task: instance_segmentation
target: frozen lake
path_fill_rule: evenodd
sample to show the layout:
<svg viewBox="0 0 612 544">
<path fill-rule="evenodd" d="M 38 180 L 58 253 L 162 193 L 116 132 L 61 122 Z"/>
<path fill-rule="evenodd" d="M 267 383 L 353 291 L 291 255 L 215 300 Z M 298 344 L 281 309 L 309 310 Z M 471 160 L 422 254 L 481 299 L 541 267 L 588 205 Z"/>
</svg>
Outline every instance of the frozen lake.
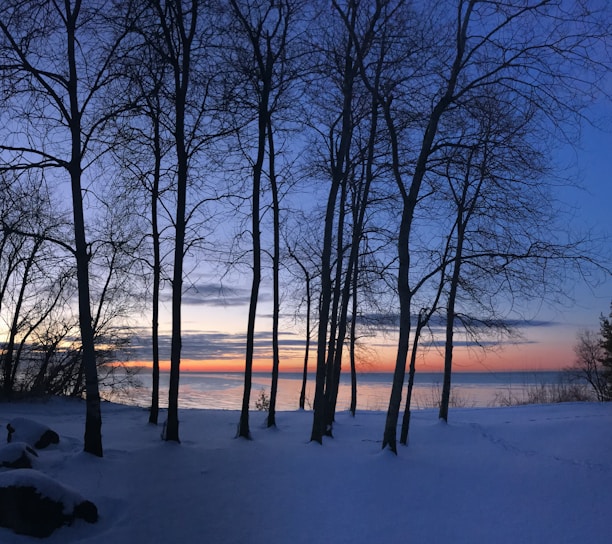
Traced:
<svg viewBox="0 0 612 544">
<path fill-rule="evenodd" d="M 463 407 L 486 407 L 500 405 L 510 395 L 520 400 L 530 391 L 544 384 L 554 385 L 561 382 L 562 372 L 458 372 L 453 375 L 451 404 Z M 180 392 L 179 405 L 183 408 L 198 408 L 235 410 L 241 407 L 244 377 L 242 373 L 208 373 L 182 372 L 180 378 Z M 392 381 L 392 373 L 359 373 L 357 380 L 358 395 L 356 407 L 360 410 L 386 410 Z M 412 405 L 414 409 L 436 407 L 439 400 L 442 381 L 442 373 L 417 372 L 415 382 Z M 298 409 L 302 378 L 300 373 L 281 373 L 278 387 L 277 410 L 285 411 Z M 126 397 L 114 400 L 145 407 L 150 405 L 151 378 L 150 372 L 143 370 L 138 376 L 143 385 Z M 269 396 L 271 378 L 269 373 L 254 373 L 251 396 L 252 408 L 263 390 Z M 337 410 L 348 410 L 350 402 L 350 375 L 342 374 Z M 167 407 L 169 373 L 160 373 L 160 406 Z M 310 408 L 314 397 L 314 373 L 310 373 L 306 390 L 306 409 Z"/>
</svg>

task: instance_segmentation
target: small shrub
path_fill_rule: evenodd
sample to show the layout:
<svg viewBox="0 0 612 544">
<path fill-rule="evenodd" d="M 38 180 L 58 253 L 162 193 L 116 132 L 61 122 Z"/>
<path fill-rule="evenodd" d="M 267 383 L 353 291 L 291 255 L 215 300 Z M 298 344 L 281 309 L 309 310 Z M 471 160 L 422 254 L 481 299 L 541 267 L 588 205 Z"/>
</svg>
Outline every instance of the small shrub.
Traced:
<svg viewBox="0 0 612 544">
<path fill-rule="evenodd" d="M 267 394 L 265 390 L 262 389 L 258 397 L 255 402 L 255 406 L 256 410 L 261 411 L 269 411 L 270 405 L 270 399 Z"/>
</svg>

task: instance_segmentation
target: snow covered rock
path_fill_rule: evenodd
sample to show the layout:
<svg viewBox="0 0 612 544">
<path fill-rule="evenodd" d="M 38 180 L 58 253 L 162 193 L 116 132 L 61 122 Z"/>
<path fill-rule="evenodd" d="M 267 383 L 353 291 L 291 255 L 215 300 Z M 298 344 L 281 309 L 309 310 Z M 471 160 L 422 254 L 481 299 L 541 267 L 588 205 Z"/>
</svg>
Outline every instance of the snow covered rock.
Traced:
<svg viewBox="0 0 612 544">
<path fill-rule="evenodd" d="M 31 469 L 17 469 L 0 474 L 0 526 L 12 529 L 15 533 L 33 536 L 41 538 L 51 535 L 54 530 L 79 518 L 91 523 L 97 522 L 98 516 L 97 507 L 90 501 L 84 499 L 79 493 L 38 471 Z"/>
<path fill-rule="evenodd" d="M 49 427 L 36 421 L 19 417 L 10 421 L 7 425 L 8 434 L 7 438 L 7 442 L 20 441 L 25 442 L 38 449 L 43 449 L 50 445 L 59 443 L 59 435 Z"/>
<path fill-rule="evenodd" d="M 0 447 L 0 467 L 17 469 L 18 468 L 32 468 L 34 458 L 38 457 L 38 455 L 34 449 L 24 442 L 11 442 L 10 444 Z"/>
</svg>

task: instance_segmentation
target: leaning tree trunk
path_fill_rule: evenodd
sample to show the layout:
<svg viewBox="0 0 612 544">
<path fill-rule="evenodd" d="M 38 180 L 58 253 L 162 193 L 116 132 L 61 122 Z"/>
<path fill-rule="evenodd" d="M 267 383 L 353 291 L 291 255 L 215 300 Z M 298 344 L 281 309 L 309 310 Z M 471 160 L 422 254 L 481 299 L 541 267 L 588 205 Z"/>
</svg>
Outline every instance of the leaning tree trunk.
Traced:
<svg viewBox="0 0 612 544">
<path fill-rule="evenodd" d="M 436 296 L 433 303 L 430 308 L 422 309 L 419 313 L 415 330 L 409 369 L 409 374 L 405 407 L 402 423 L 400 437 L 400 442 L 403 446 L 408 444 L 408 440 L 410 424 L 412 395 L 414 385 L 416 369 L 416 359 L 422 330 L 438 307 L 439 302 L 445 283 L 445 273 L 448 253 L 450 245 L 451 237 L 449 236 L 447 247 L 444 255 L 440 272 L 440 279 Z"/>
<path fill-rule="evenodd" d="M 439 414 L 440 419 L 447 421 L 450 401 L 452 369 L 454 323 L 455 317 L 455 306 L 461 273 L 466 227 L 475 208 L 485 175 L 484 165 L 481 169 L 481 176 L 471 203 L 466 207 L 468 187 L 469 168 L 471 164 L 471 156 L 470 156 L 466 178 L 460 198 L 457 202 L 457 237 L 453 271 L 450 284 L 447 305 L 445 347 L 444 368 L 443 383 Z"/>
<path fill-rule="evenodd" d="M 397 453 L 396 434 L 403 387 L 405 375 L 405 369 L 409 348 L 409 340 L 411 324 L 410 312 L 411 308 L 411 293 L 409 285 L 409 276 L 410 260 L 408 244 L 409 236 L 409 227 L 412 217 L 409 209 L 405 206 L 403 211 L 398 242 L 399 261 L 398 288 L 400 307 L 400 316 L 398 344 L 390 398 L 385 423 L 382 448 L 388 447 L 393 453 Z"/>
<path fill-rule="evenodd" d="M 344 258 L 344 250 L 343 235 L 346 215 L 347 181 L 346 175 L 342 178 L 338 217 L 336 259 L 336 275 L 334 283 L 332 308 L 330 314 L 331 318 L 328 351 L 327 356 L 325 397 L 325 435 L 333 437 L 333 425 L 335 414 L 335 408 L 339 385 L 344 338 L 346 329 L 346 312 L 341 311 L 346 307 L 344 302 L 345 290 L 342 285 L 342 277 Z"/>
<path fill-rule="evenodd" d="M 346 335 L 349 302 L 352 297 L 353 305 L 353 316 L 351 324 L 351 345 L 350 349 L 351 367 L 351 413 L 355 416 L 356 396 L 355 339 L 356 325 L 355 315 L 357 311 L 357 294 L 359 271 L 359 250 L 362 239 L 370 188 L 373 177 L 372 168 L 374 157 L 374 147 L 376 136 L 378 115 L 376 101 L 373 97 L 372 102 L 372 125 L 368 145 L 368 153 L 366 167 L 365 180 L 362 187 L 354 189 L 356 193 L 351 204 L 353 223 L 349 257 L 346 275 L 341 297 L 342 305 L 339 313 L 336 349 L 334 356 L 334 388 L 328 404 L 327 422 L 330 427 L 334 420 L 340 383 L 343 348 Z"/>
<path fill-rule="evenodd" d="M 424 324 L 419 316 L 414 335 L 411 357 L 409 367 L 409 374 L 405 406 L 400 435 L 400 444 L 407 445 L 408 441 L 411 413 L 411 404 L 416 368 L 416 358 L 421 330 Z"/>
<path fill-rule="evenodd" d="M 343 349 L 346 337 L 348 316 L 348 308 L 351 297 L 352 277 L 356 274 L 355 261 L 356 257 L 351 248 L 351 254 L 349 260 L 345 281 L 340 298 L 341 298 L 341 305 L 338 319 L 336 345 L 334 354 L 333 371 L 333 380 L 328 401 L 327 423 L 330 429 L 334 422 L 341 377 Z"/>
</svg>

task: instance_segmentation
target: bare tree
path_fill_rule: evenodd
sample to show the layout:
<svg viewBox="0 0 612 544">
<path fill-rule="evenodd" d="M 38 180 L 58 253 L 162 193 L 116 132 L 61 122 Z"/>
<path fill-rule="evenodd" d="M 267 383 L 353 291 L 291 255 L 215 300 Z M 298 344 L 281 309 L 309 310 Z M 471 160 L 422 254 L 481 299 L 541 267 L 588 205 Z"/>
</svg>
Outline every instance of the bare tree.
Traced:
<svg viewBox="0 0 612 544">
<path fill-rule="evenodd" d="M 193 233 L 195 216 L 204 213 L 207 203 L 218 198 L 213 187 L 201 181 L 210 166 L 206 159 L 206 153 L 211 142 L 224 133 L 219 113 L 219 102 L 223 102 L 219 89 L 223 75 L 218 69 L 217 58 L 213 54 L 218 45 L 218 13 L 213 2 L 197 0 L 147 0 L 142 16 L 133 21 L 134 34 L 138 35 L 144 52 L 151 51 L 157 72 L 146 79 L 140 100 L 156 100 L 156 93 L 163 99 L 160 126 L 164 131 L 164 139 L 170 136 L 172 143 L 172 159 L 168 156 L 165 160 L 174 164 L 166 170 L 173 175 L 172 210 L 169 215 L 174 234 L 172 244 L 172 289 L 170 375 L 168 409 L 168 416 L 163 437 L 170 441 L 179 441 L 178 399 L 182 341 L 181 324 L 183 287 L 186 275 L 185 254 L 203 239 L 204 234 Z M 155 102 L 144 107 L 159 107 Z"/>
<path fill-rule="evenodd" d="M 349 304 L 352 300 L 352 316 L 350 333 L 351 389 L 351 412 L 355 415 L 356 397 L 356 375 L 355 344 L 358 306 L 357 302 L 360 271 L 360 251 L 365 234 L 367 210 L 372 216 L 371 188 L 377 173 L 376 157 L 380 153 L 379 144 L 379 110 L 377 96 L 368 89 L 370 93 L 364 93 L 362 111 L 359 116 L 354 114 L 355 121 L 360 120 L 364 134 L 362 142 L 356 143 L 357 150 L 350 169 L 351 173 L 346 180 L 347 186 L 342 188 L 350 193 L 350 236 L 348 240 L 348 256 L 344 278 L 337 272 L 341 269 L 343 247 L 339 241 L 336 286 L 336 297 L 339 301 L 337 316 L 337 329 L 333 339 L 335 345 L 330 351 L 333 356 L 333 377 L 326 387 L 327 400 L 326 421 L 327 428 L 331 428 L 335 413 L 339 386 L 344 346 L 347 332 Z M 361 70 L 365 72 L 364 61 L 367 57 L 369 83 L 375 88 L 379 87 L 386 55 L 384 33 L 380 37 L 376 27 L 378 16 L 378 10 L 374 9 L 370 19 L 363 15 L 357 17 L 365 20 L 359 23 L 366 28 L 361 31 L 363 36 L 358 38 L 350 20 L 350 12 L 358 9 L 356 5 L 350 5 L 345 8 L 334 2 L 334 6 L 347 27 L 351 40 L 355 40 L 357 64 Z M 339 226 L 338 230 L 340 234 L 344 229 Z M 344 239 L 339 233 L 338 240 Z M 342 207 L 339 213 L 343 217 Z"/>
<path fill-rule="evenodd" d="M 38 257 L 38 253 L 43 242 L 43 238 L 39 238 L 34 241 L 29 252 L 25 257 L 21 279 L 12 319 L 10 323 L 8 340 L 7 341 L 2 354 L 3 378 L 3 389 L 4 395 L 8 398 L 11 394 L 14 386 L 17 364 L 14 360 L 14 353 L 16 340 L 20 329 L 19 325 L 23 306 L 27 288 L 30 282 L 30 275 Z"/>
<path fill-rule="evenodd" d="M 257 114 L 258 131 L 257 136 L 257 152 L 252 168 L 253 172 L 252 179 L 251 227 L 253 264 L 252 265 L 252 280 L 247 329 L 245 370 L 243 398 L 240 419 L 238 426 L 238 436 L 250 439 L 249 416 L 249 409 L 254 348 L 255 323 L 261 277 L 261 258 L 260 195 L 267 141 L 267 132 L 269 127 L 270 107 L 274 54 L 271 48 L 271 43 L 275 30 L 273 25 L 271 32 L 267 27 L 270 19 L 274 17 L 272 5 L 260 15 L 256 8 L 252 14 L 247 7 L 240 6 L 236 1 L 232 0 L 232 8 L 245 32 L 252 47 L 257 76 L 254 82 L 259 95 Z M 253 23 L 250 19 L 253 15 L 256 19 Z"/>
<path fill-rule="evenodd" d="M 247 108 L 253 112 L 245 115 L 257 124 L 257 131 L 254 137 L 254 157 L 249 159 L 252 172 L 251 211 L 252 265 L 252 281 L 247 332 L 244 389 L 238 435 L 249 438 L 250 434 L 248 419 L 254 349 L 255 321 L 262 273 L 261 206 L 261 194 L 265 178 L 269 179 L 272 195 L 273 235 L 272 267 L 273 271 L 273 364 L 271 394 L 267 422 L 268 426 L 275 426 L 275 412 L 279 365 L 279 347 L 278 340 L 280 285 L 279 281 L 280 259 L 280 202 L 277 170 L 276 123 L 274 117 L 278 112 L 292 78 L 287 67 L 290 32 L 299 2 L 286 0 L 279 3 L 259 2 L 243 2 L 232 0 L 231 4 L 236 26 L 236 40 L 234 51 L 236 68 L 246 80 L 244 103 Z"/>
<path fill-rule="evenodd" d="M 193 75 L 192 71 L 193 49 L 196 45 L 196 34 L 198 30 L 198 19 L 201 13 L 198 0 L 185 3 L 178 1 L 159 1 L 151 0 L 150 6 L 154 14 L 154 20 L 161 30 L 161 36 L 151 36 L 152 40 L 161 38 L 160 46 L 168 67 L 171 93 L 174 97 L 173 105 L 172 126 L 177 167 L 176 176 L 176 206 L 173 218 L 175 230 L 172 287 L 172 312 L 171 361 L 167 420 L 164 435 L 165 440 L 179 442 L 178 398 L 181 352 L 181 316 L 186 225 L 187 193 L 189 174 L 188 96 Z"/>
<path fill-rule="evenodd" d="M 422 130 L 417 146 L 419 150 L 410 174 L 405 176 L 399 148 L 408 141 L 399 124 L 398 105 L 390 92 L 379 96 L 392 144 L 392 162 L 397 186 L 404 202 L 399 230 L 398 247 L 399 262 L 398 285 L 400 308 L 400 328 L 394 377 L 382 444 L 396 453 L 396 430 L 406 363 L 410 342 L 412 291 L 410 277 L 412 271 L 411 246 L 415 213 L 419 204 L 425 180 L 437 152 L 444 147 L 448 132 L 447 117 L 456 115 L 488 89 L 499 86 L 504 90 L 503 99 L 510 95 L 527 99 L 529 106 L 541 112 L 541 128 L 548 127 L 549 134 L 579 116 L 583 102 L 580 95 L 589 96 L 597 86 L 597 77 L 580 79 L 576 77 L 576 69 L 584 70 L 585 52 L 601 38 L 603 30 L 596 16 L 578 6 L 574 10 L 562 11 L 547 2 L 488 3 L 472 0 L 459 2 L 451 21 L 448 13 L 427 11 L 418 14 L 423 26 L 446 24 L 452 29 L 452 40 L 443 43 L 436 49 L 444 55 L 440 58 L 435 49 L 423 49 L 437 67 L 427 89 L 433 105 L 421 122 Z M 597 60 L 593 60 L 593 75 L 602 69 Z M 539 32 L 531 32 L 536 26 Z"/>
<path fill-rule="evenodd" d="M 149 423 L 158 424 L 159 410 L 160 360 L 159 341 L 160 293 L 163 285 L 168 279 L 164 271 L 167 240 L 166 232 L 171 229 L 172 213 L 164 200 L 167 194 L 171 192 L 176 168 L 170 155 L 173 145 L 165 121 L 167 112 L 171 107 L 171 102 L 164 90 L 167 80 L 167 66 L 156 43 L 145 35 L 139 47 L 134 47 L 122 61 L 131 83 L 129 90 L 132 94 L 128 99 L 137 106 L 130 113 L 117 121 L 115 138 L 123 143 L 115 148 L 116 160 L 123 174 L 124 198 L 132 202 L 141 202 L 143 193 L 148 206 L 138 214 L 148 226 L 151 256 L 146 262 L 152 276 L 150 287 L 151 306 L 152 374 L 151 403 L 149 414 Z"/>
<path fill-rule="evenodd" d="M 4 2 L 0 15 L 0 64 L 4 85 L 10 90 L 9 127 L 18 120 L 28 129 L 25 133 L 4 134 L 2 149 L 5 159 L 5 167 L 18 170 L 32 168 L 63 170 L 70 179 L 74 230 L 74 252 L 77 268 L 79 319 L 82 342 L 82 356 L 86 382 L 87 403 L 84 450 L 102 457 L 101 416 L 90 298 L 89 257 L 84 208 L 84 174 L 95 161 L 96 138 L 107 121 L 117 115 L 120 110 L 113 101 L 107 101 L 102 108 L 101 100 L 111 90 L 119 93 L 118 78 L 112 67 L 119 54 L 127 30 L 119 24 L 109 24 L 103 5 L 97 2 L 83 5 L 80 0 L 68 1 L 61 4 L 32 0 L 24 2 Z M 125 13 L 117 10 L 111 16 L 115 23 L 122 21 Z"/>
<path fill-rule="evenodd" d="M 302 372 L 302 381 L 299 399 L 299 408 L 303 410 L 305 408 L 310 354 L 312 335 L 316 327 L 314 322 L 317 310 L 319 269 L 316 262 L 320 260 L 319 249 L 316 245 L 318 238 L 318 222 L 312 220 L 310 216 L 302 214 L 300 210 L 294 210 L 291 215 L 292 220 L 290 225 L 285 225 L 285 239 L 286 251 L 292 261 L 296 263 L 297 270 L 285 263 L 290 278 L 296 278 L 296 283 L 290 280 L 288 284 L 297 286 L 289 296 L 296 301 L 295 322 L 305 322 L 304 338 L 305 342 Z"/>
<path fill-rule="evenodd" d="M 9 326 L 1 359 L 3 364 L 4 388 L 7 395 L 13 392 L 23 395 L 65 394 L 80 397 L 85 393 L 82 347 L 78 333 L 78 320 L 74 315 L 73 308 L 77 293 L 74 266 L 69 245 L 71 224 L 65 218 L 62 203 L 50 193 L 44 181 L 31 169 L 11 178 L 11 182 L 3 188 L 2 221 L 5 234 L 4 242 L 20 252 L 3 251 L 0 255 L 0 276 L 2 283 L 0 313 Z M 133 382 L 131 374 L 118 372 L 119 365 L 107 363 L 120 361 L 123 350 L 128 340 L 126 321 L 128 314 L 137 310 L 133 287 L 135 252 L 121 226 L 130 226 L 130 213 L 120 213 L 120 205 L 116 203 L 112 208 L 126 225 L 120 225 L 116 215 L 114 226 L 102 221 L 89 231 L 102 237 L 98 240 L 92 235 L 90 260 L 91 296 L 97 367 L 101 390 L 107 393 L 117 389 L 120 381 L 126 386 Z M 5 288 L 9 279 L 11 287 L 9 297 Z"/>
<path fill-rule="evenodd" d="M 590 385 L 599 401 L 612 401 L 612 339 L 611 312 L 610 317 L 601 316 L 599 334 L 589 330 L 580 331 L 577 336 L 577 342 L 574 347 L 576 358 L 574 365 L 568 369 L 572 376 L 579 380 L 584 380 Z"/>
<path fill-rule="evenodd" d="M 302 381 L 299 399 L 299 408 L 304 411 L 305 408 L 306 390 L 308 374 L 308 366 L 310 346 L 311 336 L 311 318 L 313 297 L 312 290 L 312 276 L 309 270 L 296 254 L 296 252 L 290 249 L 288 254 L 293 258 L 303 274 L 303 278 L 305 286 L 305 320 L 306 324 L 304 356 L 302 375 Z"/>
<path fill-rule="evenodd" d="M 339 79 L 335 82 L 338 87 L 337 112 L 329 112 L 333 117 L 326 135 L 329 157 L 328 168 L 331 181 L 327 198 L 325 213 L 323 243 L 321 257 L 321 298 L 319 308 L 319 320 L 317 338 L 317 358 L 313 421 L 311 440 L 321 443 L 324 435 L 331 432 L 326 415 L 328 407 L 329 394 L 325 394 L 326 383 L 330 388 L 333 380 L 333 344 L 336 310 L 340 297 L 334 297 L 333 260 L 341 259 L 342 251 L 333 258 L 334 228 L 337 220 L 336 235 L 337 248 L 341 246 L 343 216 L 344 210 L 340 197 L 346 192 L 346 181 L 349 170 L 350 153 L 354 124 L 353 115 L 354 89 L 355 80 L 358 74 L 354 56 L 354 42 L 344 33 L 343 38 L 337 46 L 337 53 L 330 53 L 330 65 Z M 350 26 L 356 24 L 356 13 L 354 10 L 348 17 Z M 341 264 L 336 262 L 336 286 L 339 290 L 338 280 Z"/>
<path fill-rule="evenodd" d="M 580 332 L 577 337 L 577 342 L 574 348 L 576 359 L 574 366 L 570 369 L 571 373 L 580 379 L 584 379 L 590 385 L 599 401 L 607 401 L 612 399 L 606 368 L 601 364 L 604 359 L 603 349 L 601 343 L 601 338 L 592 331 L 586 330 Z"/>
<path fill-rule="evenodd" d="M 485 335 L 514 333 L 504 317 L 502 297 L 526 300 L 564 297 L 562 276 L 570 269 L 589 264 L 592 260 L 590 244 L 569 232 L 565 236 L 567 242 L 560 242 L 558 233 L 565 231 L 562 210 L 553 202 L 554 187 L 546 179 L 553 169 L 537 138 L 539 117 L 538 111 L 514 95 L 506 96 L 504 90 L 492 85 L 470 104 L 461 120 L 456 122 L 462 127 L 456 134 L 454 143 L 448 136 L 445 142 L 446 151 L 439 153 L 442 171 L 434 164 L 431 169 L 433 178 L 437 174 L 447 181 L 447 189 L 439 191 L 439 195 L 447 195 L 455 216 L 455 231 L 452 237 L 452 260 L 447 285 L 444 353 L 445 363 L 440 412 L 440 418 L 446 421 L 448 417 L 453 353 L 453 333 L 457 322 L 476 344 Z"/>
</svg>

